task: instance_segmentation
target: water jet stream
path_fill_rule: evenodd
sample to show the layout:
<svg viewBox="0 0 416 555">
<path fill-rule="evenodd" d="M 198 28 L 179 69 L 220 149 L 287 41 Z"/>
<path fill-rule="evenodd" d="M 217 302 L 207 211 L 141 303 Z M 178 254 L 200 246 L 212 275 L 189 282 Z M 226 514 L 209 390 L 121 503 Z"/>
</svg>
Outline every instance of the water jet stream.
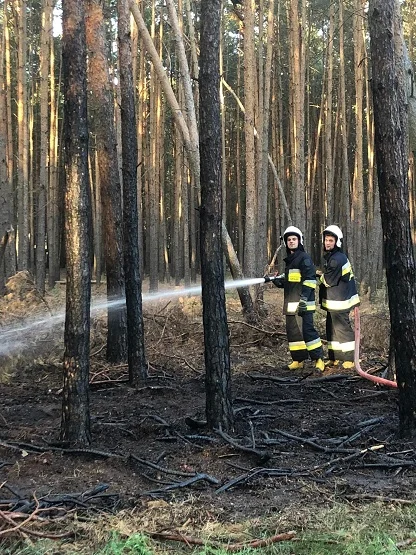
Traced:
<svg viewBox="0 0 416 555">
<path fill-rule="evenodd" d="M 32 319 L 27 319 L 24 324 L 18 326 L 14 325 L 6 326 L 0 329 L 0 356 L 13 355 L 32 347 L 41 340 L 40 334 L 48 332 L 65 323 L 65 311 L 64 309 L 54 315 Z M 186 288 L 177 288 L 153 293 L 143 294 L 142 297 L 143 304 L 154 302 L 164 299 L 171 298 L 189 296 L 200 296 L 202 291 L 202 285 L 196 285 Z M 109 300 L 100 299 L 91 304 L 91 316 L 102 310 L 122 307 L 125 303 L 125 297 Z M 225 289 L 239 288 L 264 283 L 264 278 L 249 278 L 251 279 L 233 280 L 226 281 L 224 284 Z"/>
</svg>

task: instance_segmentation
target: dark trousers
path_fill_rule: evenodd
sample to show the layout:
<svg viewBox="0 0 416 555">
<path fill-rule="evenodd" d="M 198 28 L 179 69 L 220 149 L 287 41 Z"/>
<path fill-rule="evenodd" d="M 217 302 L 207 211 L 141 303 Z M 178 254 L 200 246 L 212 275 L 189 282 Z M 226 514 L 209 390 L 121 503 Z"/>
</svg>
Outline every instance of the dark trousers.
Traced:
<svg viewBox="0 0 416 555">
<path fill-rule="evenodd" d="M 306 360 L 310 357 L 313 361 L 323 358 L 323 352 L 321 340 L 314 326 L 313 317 L 313 312 L 306 312 L 303 316 L 293 315 L 286 315 L 286 330 L 290 353 L 294 361 L 301 361 Z"/>
<path fill-rule="evenodd" d="M 327 312 L 326 321 L 326 332 L 328 344 L 328 358 L 331 360 L 354 361 L 355 337 L 350 321 L 348 312 L 343 313 Z"/>
</svg>

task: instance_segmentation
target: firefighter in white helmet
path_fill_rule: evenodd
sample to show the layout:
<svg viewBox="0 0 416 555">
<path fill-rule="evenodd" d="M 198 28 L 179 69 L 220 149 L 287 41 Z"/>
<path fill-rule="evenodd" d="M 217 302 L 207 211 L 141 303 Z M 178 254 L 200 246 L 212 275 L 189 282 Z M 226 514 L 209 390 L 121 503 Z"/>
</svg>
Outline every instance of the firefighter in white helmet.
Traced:
<svg viewBox="0 0 416 555">
<path fill-rule="evenodd" d="M 342 363 L 343 368 L 352 368 L 354 364 L 355 336 L 350 321 L 349 314 L 352 308 L 360 303 L 352 267 L 347 257 L 342 251 L 343 232 L 337 225 L 330 225 L 323 230 L 324 264 L 324 271 L 320 278 L 320 302 L 322 309 L 326 311 L 326 332 L 328 344 L 328 359 L 327 365 L 336 366 Z"/>
<path fill-rule="evenodd" d="M 289 369 L 293 370 L 302 368 L 306 359 L 310 358 L 315 362 L 315 366 L 319 371 L 324 371 L 323 351 L 320 337 L 314 326 L 313 317 L 316 307 L 315 300 L 316 278 L 316 270 L 311 258 L 304 250 L 302 232 L 296 227 L 290 226 L 284 231 L 283 238 L 286 248 L 287 255 L 285 259 L 285 271 L 283 275 L 277 277 L 272 280 L 276 286 L 284 288 L 284 304 L 283 311 L 286 316 L 286 330 L 292 362 L 288 365 Z"/>
</svg>

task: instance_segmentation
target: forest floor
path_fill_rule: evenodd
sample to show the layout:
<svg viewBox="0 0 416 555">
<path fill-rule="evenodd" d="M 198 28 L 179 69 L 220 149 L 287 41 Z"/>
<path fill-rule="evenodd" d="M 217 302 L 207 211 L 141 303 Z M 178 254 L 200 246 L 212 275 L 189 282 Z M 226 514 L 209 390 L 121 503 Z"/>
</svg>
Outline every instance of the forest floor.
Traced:
<svg viewBox="0 0 416 555">
<path fill-rule="evenodd" d="M 0 300 L 0 330 L 4 331 L 0 353 L 0 510 L 32 513 L 43 506 L 46 515 L 68 519 L 71 512 L 93 511 L 95 515 L 121 511 L 135 514 L 135 528 L 196 533 L 217 521 L 237 524 L 244 520 L 273 518 L 280 533 L 296 527 L 305 507 L 324 507 L 341 501 L 357 505 L 371 501 L 406 503 L 415 502 L 416 470 L 415 444 L 398 438 L 397 390 L 377 386 L 359 377 L 354 371 L 337 370 L 320 374 L 308 363 L 302 371 L 291 372 L 286 368 L 289 358 L 281 313 L 282 295 L 275 287 L 264 289 L 266 316 L 257 324 L 244 323 L 235 291 L 226 292 L 231 344 L 232 388 L 235 428 L 229 435 L 207 430 L 203 425 L 205 407 L 203 341 L 200 299 L 193 296 L 144 304 L 149 379 L 136 390 L 127 385 L 127 365 L 110 366 L 105 359 L 105 317 L 97 311 L 92 320 L 90 392 L 92 444 L 84 453 L 59 444 L 62 394 L 62 319 L 53 317 L 63 312 L 65 286 L 59 285 L 42 300 L 25 275 L 18 275 L 9 285 L 9 293 Z M 373 309 L 365 300 L 361 309 L 362 347 L 362 369 L 379 374 L 386 367 L 389 330 L 387 308 L 381 303 Z M 19 353 L 8 351 L 12 330 L 13 341 L 19 341 Z M 315 315 L 321 331 L 324 327 L 324 313 Z M 105 288 L 94 286 L 94 296 L 103 296 Z M 24 324 L 30 314 L 32 325 Z M 0 530 L 12 525 L 3 523 Z"/>
</svg>

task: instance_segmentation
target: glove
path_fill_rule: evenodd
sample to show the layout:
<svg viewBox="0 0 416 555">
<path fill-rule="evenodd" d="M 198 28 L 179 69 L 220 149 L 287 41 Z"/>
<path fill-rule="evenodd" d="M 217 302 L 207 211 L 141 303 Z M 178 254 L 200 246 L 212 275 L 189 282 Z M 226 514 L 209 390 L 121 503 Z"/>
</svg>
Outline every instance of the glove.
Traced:
<svg viewBox="0 0 416 555">
<path fill-rule="evenodd" d="M 283 288 L 284 286 L 285 278 L 284 274 L 281 274 L 277 276 L 271 278 L 271 280 L 275 286 L 279 288 Z"/>
<path fill-rule="evenodd" d="M 285 287 L 284 286 L 285 277 L 284 274 L 280 274 L 282 275 L 274 276 L 264 276 L 265 283 L 269 282 L 273 283 L 276 287 L 281 288 Z"/>
<path fill-rule="evenodd" d="M 307 313 L 307 304 L 306 300 L 301 298 L 298 304 L 297 310 L 297 314 L 301 316 Z"/>
<path fill-rule="evenodd" d="M 272 281 L 275 286 L 279 288 L 284 288 L 284 278 L 275 277 Z"/>
</svg>

